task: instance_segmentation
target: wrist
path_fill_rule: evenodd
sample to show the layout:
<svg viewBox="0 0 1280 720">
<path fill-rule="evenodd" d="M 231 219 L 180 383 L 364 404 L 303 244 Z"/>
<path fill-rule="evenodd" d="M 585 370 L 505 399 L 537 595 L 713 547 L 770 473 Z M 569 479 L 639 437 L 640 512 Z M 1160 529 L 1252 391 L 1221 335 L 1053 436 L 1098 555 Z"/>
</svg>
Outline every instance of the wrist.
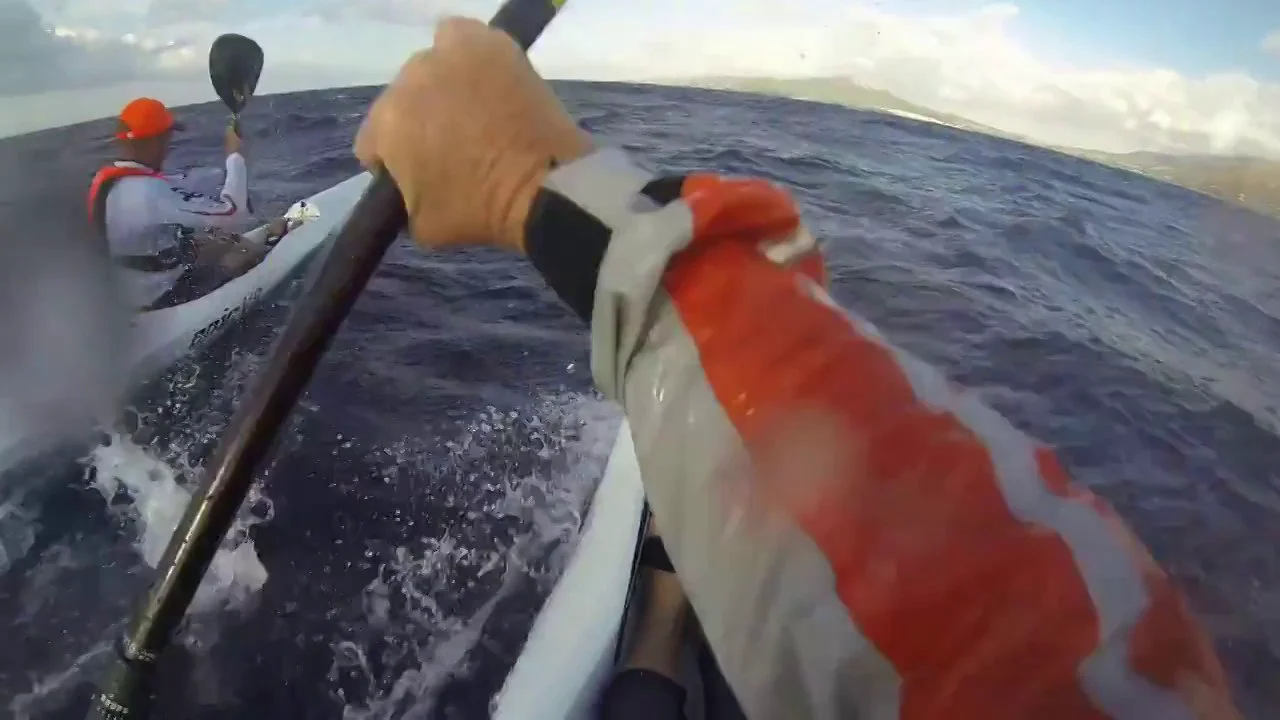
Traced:
<svg viewBox="0 0 1280 720">
<path fill-rule="evenodd" d="M 526 165 L 520 174 L 514 190 L 510 195 L 510 204 L 501 212 L 501 223 L 498 235 L 498 244 L 501 248 L 522 254 L 526 253 L 526 226 L 536 198 L 550 168 L 550 162 L 544 164 L 536 161 Z"/>
<path fill-rule="evenodd" d="M 632 224 L 646 198 L 659 205 L 666 203 L 648 194 L 652 184 L 672 185 L 655 179 L 651 172 L 636 164 L 622 150 L 605 148 L 544 173 L 541 185 L 535 189 L 532 207 L 525 216 L 524 249 L 530 261 L 551 287 L 581 318 L 590 321 L 593 309 L 597 278 L 614 231 Z"/>
<path fill-rule="evenodd" d="M 500 247 L 524 254 L 526 247 L 526 234 L 531 210 L 548 174 L 556 167 L 573 162 L 589 154 L 593 149 L 589 136 L 575 126 L 572 133 L 567 133 L 559 142 L 549 145 L 543 152 L 526 155 L 521 165 L 521 171 L 517 174 L 514 191 L 509 194 L 510 202 L 501 214 L 502 219 L 499 235 Z"/>
</svg>

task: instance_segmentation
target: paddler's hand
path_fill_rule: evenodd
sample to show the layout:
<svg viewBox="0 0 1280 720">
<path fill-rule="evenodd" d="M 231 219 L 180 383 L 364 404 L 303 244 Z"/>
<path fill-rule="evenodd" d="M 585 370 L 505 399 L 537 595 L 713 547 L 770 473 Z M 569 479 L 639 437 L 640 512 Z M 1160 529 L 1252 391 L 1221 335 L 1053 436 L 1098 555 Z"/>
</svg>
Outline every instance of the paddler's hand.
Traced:
<svg viewBox="0 0 1280 720">
<path fill-rule="evenodd" d="M 513 39 L 472 19 L 450 18 L 438 23 L 433 46 L 410 59 L 373 105 L 355 140 L 355 153 L 365 167 L 385 166 L 404 195 L 413 237 L 425 247 L 486 243 L 517 251 L 523 249 L 523 229 L 529 207 L 553 159 L 565 163 L 589 152 L 591 139 L 577 127 L 547 83 L 538 76 Z"/>
<path fill-rule="evenodd" d="M 266 236 L 269 238 L 279 238 L 284 236 L 289 230 L 289 223 L 286 217 L 280 217 L 272 220 L 266 225 Z"/>
</svg>

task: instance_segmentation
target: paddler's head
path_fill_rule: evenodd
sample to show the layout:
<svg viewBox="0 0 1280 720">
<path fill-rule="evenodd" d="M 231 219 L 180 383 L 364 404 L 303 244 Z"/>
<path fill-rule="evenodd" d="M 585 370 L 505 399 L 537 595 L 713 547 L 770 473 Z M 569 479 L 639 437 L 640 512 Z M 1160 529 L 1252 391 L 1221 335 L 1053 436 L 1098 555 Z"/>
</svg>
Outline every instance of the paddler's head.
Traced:
<svg viewBox="0 0 1280 720">
<path fill-rule="evenodd" d="M 124 158 L 138 162 L 156 170 L 161 170 L 168 152 L 170 139 L 173 132 L 183 130 L 182 126 L 163 103 L 153 98 L 143 97 L 131 101 L 120 113 L 116 137 L 123 147 Z"/>
</svg>

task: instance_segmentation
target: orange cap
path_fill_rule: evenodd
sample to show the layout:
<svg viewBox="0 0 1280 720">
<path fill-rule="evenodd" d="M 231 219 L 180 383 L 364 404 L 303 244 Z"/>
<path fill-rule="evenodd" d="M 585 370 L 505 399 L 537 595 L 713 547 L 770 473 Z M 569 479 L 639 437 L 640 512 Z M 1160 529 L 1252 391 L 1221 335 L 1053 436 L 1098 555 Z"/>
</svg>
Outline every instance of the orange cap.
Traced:
<svg viewBox="0 0 1280 720">
<path fill-rule="evenodd" d="M 182 130 L 182 125 L 173 116 L 163 103 L 153 98 L 143 97 L 129 102 L 119 114 L 120 128 L 115 137 L 121 139 L 130 140 L 152 138 L 173 130 Z"/>
</svg>

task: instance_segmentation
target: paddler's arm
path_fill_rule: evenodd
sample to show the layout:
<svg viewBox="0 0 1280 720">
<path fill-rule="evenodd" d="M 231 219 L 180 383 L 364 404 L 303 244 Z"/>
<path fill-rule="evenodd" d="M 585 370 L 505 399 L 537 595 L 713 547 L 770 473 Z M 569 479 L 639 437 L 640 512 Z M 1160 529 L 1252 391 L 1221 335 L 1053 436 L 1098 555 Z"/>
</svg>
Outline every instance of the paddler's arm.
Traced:
<svg viewBox="0 0 1280 720">
<path fill-rule="evenodd" d="M 225 172 L 224 181 L 219 200 L 233 208 L 232 215 L 227 221 L 228 225 L 216 225 L 213 227 L 233 227 L 240 224 L 250 216 L 250 208 L 248 198 L 248 172 L 247 163 L 242 148 L 242 140 L 234 124 L 224 130 Z"/>
<path fill-rule="evenodd" d="M 656 179 L 616 149 L 591 152 L 591 144 L 510 38 L 473 20 L 441 20 L 431 50 L 413 57 L 372 106 L 354 147 L 363 164 L 389 171 L 402 193 L 414 238 L 426 247 L 487 244 L 527 253 L 555 291 L 591 325 L 593 375 L 601 389 L 624 406 L 655 520 L 712 648 L 749 717 L 791 719 L 865 717 L 1031 718 L 1172 718 L 1233 716 L 1221 667 L 1169 580 L 1105 504 L 1070 485 L 1054 456 L 981 404 L 835 306 L 824 289 L 822 261 L 787 194 L 759 180 L 730 181 L 710 176 Z"/>
<path fill-rule="evenodd" d="M 168 222 L 182 225 L 202 231 L 234 232 L 243 229 L 251 217 L 245 202 L 246 194 L 245 190 L 247 171 L 243 157 L 237 153 L 226 157 L 226 180 L 218 198 L 213 198 L 206 195 L 177 188 L 157 200 L 163 206 L 156 210 Z"/>
<path fill-rule="evenodd" d="M 212 198 L 205 195 L 176 188 L 161 200 L 164 206 L 158 210 L 168 222 L 193 228 L 200 234 L 211 230 L 213 235 L 244 230 L 251 216 L 248 206 L 247 195 L 248 173 L 246 161 L 240 150 L 239 136 L 229 127 L 224 140 L 225 158 L 225 179 L 218 197 Z"/>
<path fill-rule="evenodd" d="M 1109 506 L 1071 483 L 1055 455 L 933 369 L 881 337 L 867 320 L 841 311 L 827 293 L 822 257 L 787 194 L 763 181 L 702 175 L 656 178 L 616 150 L 602 150 L 553 171 L 545 179 L 527 218 L 525 248 L 532 262 L 565 302 L 592 325 L 592 371 L 600 389 L 625 407 L 654 519 L 713 650 L 749 717 L 1072 717 L 1235 717 L 1222 667 L 1177 590 Z"/>
</svg>

